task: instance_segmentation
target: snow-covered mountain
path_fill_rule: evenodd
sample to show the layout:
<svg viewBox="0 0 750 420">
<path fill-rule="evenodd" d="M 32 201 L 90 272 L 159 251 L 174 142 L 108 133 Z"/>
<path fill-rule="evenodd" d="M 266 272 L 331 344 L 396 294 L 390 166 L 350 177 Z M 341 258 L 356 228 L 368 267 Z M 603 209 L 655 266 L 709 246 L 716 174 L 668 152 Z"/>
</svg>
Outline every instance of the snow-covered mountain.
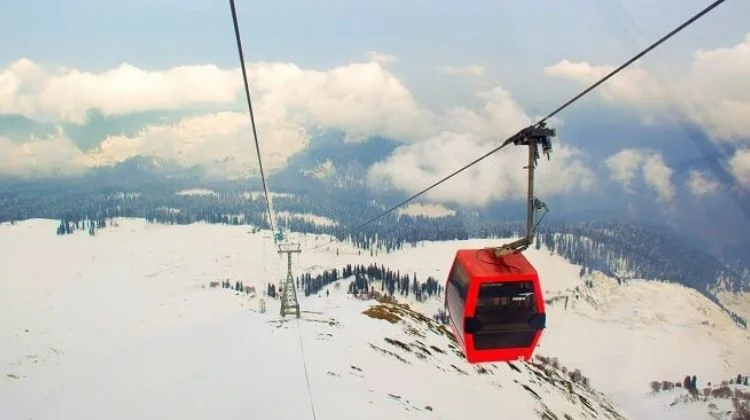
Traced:
<svg viewBox="0 0 750 420">
<path fill-rule="evenodd" d="M 121 219 L 92 236 L 83 232 L 61 236 L 51 234 L 59 221 L 31 220 L 0 226 L 0 295 L 8 297 L 0 307 L 0 410 L 5 418 L 313 418 L 313 409 L 317 418 L 479 418 L 491 412 L 509 418 L 706 418 L 705 404 L 675 409 L 665 394 L 650 396 L 649 382 L 697 375 L 699 384 L 750 372 L 749 336 L 711 302 L 693 290 L 671 284 L 631 281 L 624 285 L 600 275 L 580 279 L 580 268 L 543 249 L 526 252 L 542 276 L 548 307 L 548 325 L 534 362 L 477 366 L 467 365 L 445 328 L 430 319 L 442 306 L 441 298 L 407 302 L 410 308 L 357 298 L 346 293 L 351 279 L 338 280 L 310 297 L 301 296 L 302 319 L 279 320 L 277 300 L 265 296 L 265 312 L 260 313 L 262 292 L 269 282 L 276 283 L 286 272 L 286 259 L 276 253 L 269 232 L 248 233 L 248 226 L 197 224 L 181 226 L 152 225 L 137 219 Z M 425 243 L 375 257 L 340 242 L 322 246 L 328 238 L 314 235 L 298 235 L 304 251 L 295 260 L 294 273 L 316 273 L 350 264 L 381 264 L 389 268 L 444 280 L 456 248 L 482 246 L 495 242 L 480 240 Z M 239 293 L 209 284 L 227 279 L 256 287 L 257 294 Z M 572 381 L 569 372 L 578 369 L 589 381 Z"/>
</svg>

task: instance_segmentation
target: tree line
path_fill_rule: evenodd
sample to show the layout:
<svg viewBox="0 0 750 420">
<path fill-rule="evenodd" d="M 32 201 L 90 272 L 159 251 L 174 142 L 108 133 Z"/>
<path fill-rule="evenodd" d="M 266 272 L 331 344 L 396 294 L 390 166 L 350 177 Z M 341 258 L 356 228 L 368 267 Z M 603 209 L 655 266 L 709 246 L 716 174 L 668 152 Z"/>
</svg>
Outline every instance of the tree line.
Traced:
<svg viewBox="0 0 750 420">
<path fill-rule="evenodd" d="M 750 271 L 728 266 L 705 250 L 665 229 L 622 220 L 573 223 L 547 222 L 539 227 L 534 247 L 548 249 L 581 266 L 583 274 L 596 270 L 617 278 L 637 278 L 672 281 L 696 289 L 721 306 L 711 291 L 719 278 L 733 291 L 746 290 L 750 287 Z M 201 222 L 266 227 L 263 196 L 250 199 L 241 184 L 222 189 L 215 187 L 216 195 L 194 196 L 177 195 L 174 186 L 144 186 L 138 192 L 122 193 L 112 188 L 98 191 L 64 191 L 51 186 L 42 188 L 45 194 L 40 195 L 38 190 L 12 189 L 1 199 L 3 210 L 0 214 L 0 221 L 11 221 L 34 217 L 50 218 L 60 220 L 55 233 L 63 236 L 82 229 L 93 234 L 109 225 L 114 217 L 141 217 L 153 223 L 182 224 Z M 279 211 L 310 212 L 336 220 L 340 226 L 321 226 L 300 218 L 293 218 L 285 223 L 290 230 L 303 233 L 330 234 L 373 254 L 392 252 L 425 240 L 458 240 L 472 238 L 498 238 L 517 237 L 523 233 L 524 226 L 520 221 L 494 220 L 487 215 L 458 211 L 455 216 L 436 218 L 403 216 L 393 213 L 352 234 L 346 228 L 366 214 L 377 214 L 383 205 L 358 189 L 355 197 L 345 194 L 311 196 L 297 195 L 274 198 L 274 205 Z M 737 314 L 727 311 L 737 324 L 746 327 L 746 321 Z"/>
<path fill-rule="evenodd" d="M 374 290 L 376 286 L 381 292 L 387 293 L 391 296 L 397 294 L 405 297 L 412 296 L 416 300 L 421 302 L 432 296 L 441 296 L 444 288 L 434 277 L 428 276 L 424 281 L 420 281 L 416 273 L 405 273 L 372 263 L 368 266 L 347 264 L 340 270 L 335 269 L 327 270 L 313 277 L 310 273 L 304 273 L 298 278 L 298 283 L 304 290 L 305 296 L 316 294 L 324 287 L 340 279 L 353 278 L 348 287 L 348 293 L 357 294 Z"/>
</svg>

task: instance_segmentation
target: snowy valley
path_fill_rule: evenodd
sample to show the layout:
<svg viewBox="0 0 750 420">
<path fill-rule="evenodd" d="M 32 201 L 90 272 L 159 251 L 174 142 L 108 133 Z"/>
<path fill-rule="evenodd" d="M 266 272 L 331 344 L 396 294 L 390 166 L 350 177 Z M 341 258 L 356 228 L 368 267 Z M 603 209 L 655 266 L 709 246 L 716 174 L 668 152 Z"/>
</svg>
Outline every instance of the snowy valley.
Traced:
<svg viewBox="0 0 750 420">
<path fill-rule="evenodd" d="M 444 7 L 411 2 L 329 4 L 231 1 L 226 2 L 48 2 L 33 9 L 20 1 L 3 11 L 2 39 L 23 40 L 0 49 L 0 361 L 0 420 L 306 420 L 589 420 L 750 420 L 750 118 L 750 2 L 664 0 L 659 2 L 500 2 Z"/>
<path fill-rule="evenodd" d="M 675 284 L 633 280 L 619 281 L 594 272 L 580 277 L 580 268 L 545 248 L 526 251 L 540 273 L 548 309 L 547 327 L 533 361 L 480 366 L 465 363 L 447 328 L 432 318 L 443 307 L 441 295 L 421 301 L 395 294 L 401 305 L 349 295 L 350 278 L 338 279 L 307 297 L 300 291 L 301 319 L 279 318 L 279 300 L 263 295 L 268 283 L 277 283 L 286 274 L 286 259 L 276 253 L 270 232 L 242 226 L 199 223 L 175 226 L 152 224 L 140 219 L 120 218 L 91 237 L 84 231 L 54 236 L 57 220 L 34 219 L 0 225 L 0 295 L 6 297 L 0 308 L 0 412 L 5 419 L 98 418 L 268 418 L 371 419 L 392 418 L 461 419 L 481 417 L 567 419 L 602 418 L 664 418 L 673 419 L 732 418 L 732 401 L 721 392 L 705 397 L 691 396 L 682 388 L 652 391 L 652 381 L 681 382 L 686 375 L 695 375 L 700 396 L 711 383 L 750 374 L 750 334 L 735 323 L 728 314 L 697 291 Z M 350 265 L 379 265 L 443 283 L 456 249 L 498 243 L 488 239 L 425 242 L 372 256 L 348 243 L 326 244 L 328 236 L 294 234 L 304 251 L 293 259 L 295 275 L 320 273 Z M 247 293 L 210 285 L 227 280 L 254 287 L 257 293 Z M 749 391 L 748 387 L 730 385 L 732 397 Z"/>
</svg>

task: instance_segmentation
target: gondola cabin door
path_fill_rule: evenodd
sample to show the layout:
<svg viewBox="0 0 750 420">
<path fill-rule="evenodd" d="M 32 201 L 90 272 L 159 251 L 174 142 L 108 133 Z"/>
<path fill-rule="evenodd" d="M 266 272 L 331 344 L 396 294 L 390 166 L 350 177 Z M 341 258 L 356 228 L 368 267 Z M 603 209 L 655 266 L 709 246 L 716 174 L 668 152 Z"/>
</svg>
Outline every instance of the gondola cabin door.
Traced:
<svg viewBox="0 0 750 420">
<path fill-rule="evenodd" d="M 474 249 L 470 250 L 459 250 L 456 254 L 445 288 L 450 321 L 457 339 L 462 346 L 468 362 L 473 363 L 506 361 L 531 358 L 546 324 L 545 307 L 537 272 L 521 252 L 495 257 L 491 249 Z"/>
</svg>

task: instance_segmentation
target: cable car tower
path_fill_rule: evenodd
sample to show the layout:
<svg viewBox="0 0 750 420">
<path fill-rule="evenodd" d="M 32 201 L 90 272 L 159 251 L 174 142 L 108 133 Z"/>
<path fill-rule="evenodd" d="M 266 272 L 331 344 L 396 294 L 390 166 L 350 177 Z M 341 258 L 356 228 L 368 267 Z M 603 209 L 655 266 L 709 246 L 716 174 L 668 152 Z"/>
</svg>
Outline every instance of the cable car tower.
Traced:
<svg viewBox="0 0 750 420">
<path fill-rule="evenodd" d="M 287 254 L 287 260 L 288 266 L 287 275 L 282 283 L 280 313 L 282 317 L 293 314 L 298 318 L 300 318 L 300 310 L 294 278 L 292 271 L 292 253 L 301 253 L 300 244 L 296 243 L 292 243 L 285 241 L 281 241 L 277 243 L 279 254 Z"/>
</svg>

